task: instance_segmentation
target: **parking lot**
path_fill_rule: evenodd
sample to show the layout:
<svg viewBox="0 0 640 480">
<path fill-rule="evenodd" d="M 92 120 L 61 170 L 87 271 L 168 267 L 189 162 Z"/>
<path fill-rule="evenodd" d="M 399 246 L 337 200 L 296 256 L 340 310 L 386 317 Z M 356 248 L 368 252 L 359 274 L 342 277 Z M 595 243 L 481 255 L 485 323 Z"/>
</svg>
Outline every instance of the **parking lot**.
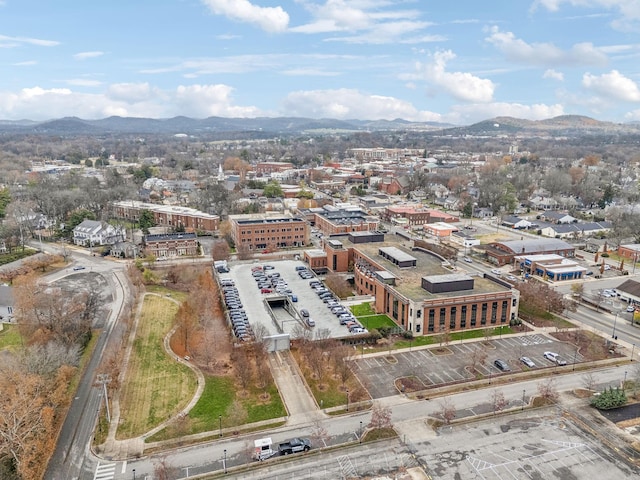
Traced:
<svg viewBox="0 0 640 480">
<path fill-rule="evenodd" d="M 413 377 L 421 382 L 424 389 L 451 383 L 473 380 L 477 377 L 468 368 L 475 350 L 486 349 L 486 360 L 481 364 L 476 364 L 476 369 L 484 378 L 529 370 L 519 359 L 523 356 L 529 357 L 536 365 L 530 369 L 551 368 L 571 368 L 574 361 L 578 364 L 584 358 L 569 345 L 540 334 L 531 335 L 507 337 L 491 340 L 486 346 L 483 341 L 449 344 L 443 354 L 438 354 L 435 347 L 417 349 L 407 352 L 364 356 L 354 361 L 354 371 L 373 398 L 381 398 L 397 394 L 396 380 L 405 377 Z M 564 366 L 560 366 L 543 357 L 545 351 L 557 352 L 568 363 Z M 494 365 L 495 359 L 503 359 L 512 371 L 504 373 Z"/>
<path fill-rule="evenodd" d="M 552 415 L 537 416 L 526 414 L 496 418 L 458 426 L 442 428 L 437 442 L 430 441 L 415 445 L 421 462 L 427 465 L 432 478 L 442 480 L 473 479 L 495 480 L 504 479 L 560 479 L 583 480 L 601 478 L 612 479 L 637 478 L 636 472 L 565 418 Z"/>
<path fill-rule="evenodd" d="M 267 300 L 280 300 L 280 304 L 288 302 L 288 306 L 281 308 L 274 308 L 273 312 L 284 333 L 292 334 L 297 326 L 303 326 L 312 330 L 324 329 L 328 330 L 331 337 L 342 337 L 349 336 L 350 332 L 345 325 L 341 325 L 337 317 L 310 286 L 310 281 L 317 280 L 315 276 L 311 278 L 301 278 L 296 267 L 302 268 L 307 266 L 303 262 L 292 260 L 273 261 L 235 265 L 230 266 L 229 272 L 219 274 L 221 280 L 227 278 L 233 281 L 238 290 L 238 294 L 249 321 L 254 330 L 258 324 L 263 324 L 271 336 L 280 333 L 268 312 Z M 252 273 L 257 271 L 258 267 L 262 267 L 263 277 L 269 280 L 275 276 L 283 281 L 279 285 L 283 287 L 279 293 L 274 285 L 264 283 L 262 288 Z M 315 325 L 311 327 L 299 314 L 302 309 L 307 310 Z"/>
</svg>

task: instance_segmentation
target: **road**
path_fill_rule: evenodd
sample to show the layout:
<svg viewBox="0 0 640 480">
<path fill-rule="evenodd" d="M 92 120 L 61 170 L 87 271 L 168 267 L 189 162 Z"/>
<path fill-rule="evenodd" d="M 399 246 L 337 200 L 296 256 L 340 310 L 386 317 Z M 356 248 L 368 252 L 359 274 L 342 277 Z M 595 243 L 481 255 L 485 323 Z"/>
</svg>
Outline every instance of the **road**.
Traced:
<svg viewBox="0 0 640 480">
<path fill-rule="evenodd" d="M 109 316 L 100 334 L 93 354 L 81 378 L 77 392 L 70 406 L 65 420 L 62 426 L 57 446 L 49 464 L 45 476 L 46 480 L 70 480 L 84 478 L 94 478 L 95 459 L 89 452 L 99 408 L 102 401 L 102 390 L 94 385 L 98 367 L 112 331 L 118 319 L 127 294 L 125 283 L 120 278 L 123 274 L 124 264 L 96 256 L 92 256 L 87 252 L 76 250 L 70 250 L 72 261 L 70 266 L 47 277 L 47 281 L 53 283 L 68 275 L 81 274 L 87 271 L 99 273 L 107 279 L 113 294 L 113 298 Z M 45 243 L 44 250 L 48 253 L 59 254 L 59 247 Z M 84 266 L 85 270 L 73 270 L 72 266 Z M 90 473 L 91 477 L 86 476 Z"/>
<path fill-rule="evenodd" d="M 254 439 L 270 436 L 275 444 L 295 436 L 313 437 L 319 425 L 312 423 L 304 424 L 281 427 L 268 432 L 250 434 L 186 448 L 171 452 L 166 455 L 153 455 L 142 459 L 126 462 L 118 462 L 110 479 L 118 480 L 130 479 L 134 468 L 138 479 L 152 474 L 156 463 L 163 457 L 173 467 L 179 470 L 184 478 L 198 474 L 208 473 L 222 470 L 224 457 L 228 468 L 249 463 Z M 414 436 L 423 434 L 419 427 L 421 419 L 437 416 L 442 409 L 442 400 L 413 400 L 399 395 L 382 399 L 381 403 L 392 408 L 392 421 L 402 435 Z M 370 411 L 347 415 L 327 417 L 319 423 L 330 437 L 329 444 L 340 443 L 357 440 L 362 425 L 367 425 L 370 420 Z M 449 402 L 460 412 L 479 410 L 479 406 L 490 404 L 490 397 L 495 388 L 487 385 L 487 388 L 467 391 L 447 396 Z M 536 394 L 541 380 L 529 380 L 504 384 L 499 387 L 506 399 L 513 405 L 522 405 L 522 398 L 528 404 L 530 397 Z M 622 367 L 610 367 L 592 371 L 598 385 L 621 384 L 626 372 L 630 375 L 632 370 L 626 370 Z M 561 391 L 584 387 L 584 372 L 568 372 L 564 374 L 553 376 L 557 389 Z M 424 435 L 435 435 L 431 432 Z"/>
</svg>

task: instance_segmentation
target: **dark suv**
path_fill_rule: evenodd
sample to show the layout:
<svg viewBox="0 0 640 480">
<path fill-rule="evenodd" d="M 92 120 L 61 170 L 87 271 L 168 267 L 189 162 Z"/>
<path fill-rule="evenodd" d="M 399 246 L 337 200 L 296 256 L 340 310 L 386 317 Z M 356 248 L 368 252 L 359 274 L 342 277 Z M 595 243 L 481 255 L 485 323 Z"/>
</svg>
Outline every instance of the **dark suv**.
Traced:
<svg viewBox="0 0 640 480">
<path fill-rule="evenodd" d="M 496 359 L 494 362 L 494 364 L 499 370 L 504 371 L 509 371 L 511 370 L 506 361 L 505 361 L 501 359 Z"/>
</svg>

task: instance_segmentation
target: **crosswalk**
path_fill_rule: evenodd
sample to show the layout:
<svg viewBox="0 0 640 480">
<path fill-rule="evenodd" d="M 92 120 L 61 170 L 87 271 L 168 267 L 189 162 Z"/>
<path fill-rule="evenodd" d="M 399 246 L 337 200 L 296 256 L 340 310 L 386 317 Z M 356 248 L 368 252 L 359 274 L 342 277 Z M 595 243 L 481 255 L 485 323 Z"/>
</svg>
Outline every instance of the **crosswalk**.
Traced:
<svg viewBox="0 0 640 480">
<path fill-rule="evenodd" d="M 104 464 L 98 463 L 94 476 L 94 480 L 113 480 L 115 476 L 116 463 L 106 463 Z"/>
</svg>

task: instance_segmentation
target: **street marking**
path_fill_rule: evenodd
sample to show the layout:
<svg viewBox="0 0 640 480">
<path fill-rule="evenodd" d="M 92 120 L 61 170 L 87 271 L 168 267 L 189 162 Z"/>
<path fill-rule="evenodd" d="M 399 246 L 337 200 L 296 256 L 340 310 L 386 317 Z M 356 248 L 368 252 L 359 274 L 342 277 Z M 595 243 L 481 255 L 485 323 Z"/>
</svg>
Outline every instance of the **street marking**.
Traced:
<svg viewBox="0 0 640 480">
<path fill-rule="evenodd" d="M 99 462 L 94 475 L 94 480 L 113 480 L 115 475 L 116 463 L 101 464 Z"/>
</svg>

